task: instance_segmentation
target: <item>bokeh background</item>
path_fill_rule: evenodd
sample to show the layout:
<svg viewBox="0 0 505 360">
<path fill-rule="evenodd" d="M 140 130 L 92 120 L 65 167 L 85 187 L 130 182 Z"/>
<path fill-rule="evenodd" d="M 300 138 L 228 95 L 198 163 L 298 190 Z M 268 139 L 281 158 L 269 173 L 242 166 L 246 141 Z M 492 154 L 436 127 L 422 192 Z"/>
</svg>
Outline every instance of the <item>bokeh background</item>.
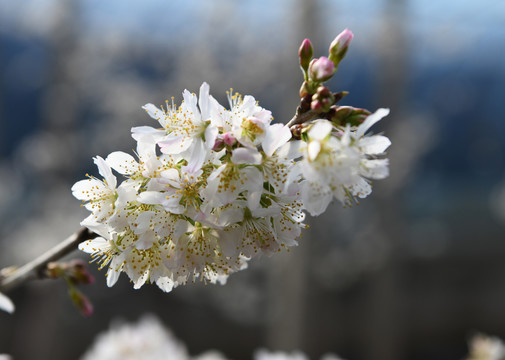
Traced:
<svg viewBox="0 0 505 360">
<path fill-rule="evenodd" d="M 91 344 L 97 333 L 107 329 L 112 319 L 136 320 L 144 313 L 154 314 L 182 340 L 192 354 L 216 348 L 232 359 L 250 359 L 254 349 L 303 350 L 313 360 L 330 351 L 350 360 L 463 359 L 469 337 L 479 331 L 505 337 L 505 42 L 505 3 L 501 0 L 368 0 L 190 1 L 0 0 L 0 267 L 23 264 L 74 232 L 87 213 L 71 195 L 70 187 L 86 173 L 98 174 L 90 158 L 117 150 L 131 152 L 130 126 L 155 125 L 140 107 L 146 103 L 162 104 L 173 95 L 178 103 L 185 88 L 196 92 L 203 81 L 210 82 L 212 94 L 224 104 L 228 88 L 252 95 L 282 123 L 290 119 L 297 104 L 301 73 L 298 68 L 297 48 L 306 36 L 313 41 L 316 56 L 325 55 L 332 39 L 347 26 L 356 34 L 350 49 L 331 84 L 334 90 L 351 91 L 341 103 L 371 109 L 391 107 L 391 115 L 373 130 L 391 137 L 391 177 L 374 184 L 374 194 L 352 209 L 334 203 L 323 216 L 307 221 L 312 225 L 292 252 L 251 262 L 249 269 L 231 276 L 226 286 L 187 285 L 167 294 L 150 285 L 135 291 L 124 275 L 112 289 L 106 288 L 104 274 L 90 266 L 98 281 L 84 290 L 96 307 L 95 315 L 85 319 L 73 308 L 62 281 L 37 281 L 9 293 L 18 306 L 15 315 L 0 313 L 0 353 L 9 353 L 16 359 L 78 359 Z M 88 258 L 75 252 L 71 257 Z"/>
</svg>

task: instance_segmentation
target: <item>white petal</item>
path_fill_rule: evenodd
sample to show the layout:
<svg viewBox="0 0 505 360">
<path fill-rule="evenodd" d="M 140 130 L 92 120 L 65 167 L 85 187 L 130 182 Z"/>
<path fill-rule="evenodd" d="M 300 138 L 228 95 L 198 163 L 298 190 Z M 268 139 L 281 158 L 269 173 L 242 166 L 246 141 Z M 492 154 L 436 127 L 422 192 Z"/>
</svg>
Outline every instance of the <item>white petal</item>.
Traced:
<svg viewBox="0 0 505 360">
<path fill-rule="evenodd" d="M 205 81 L 201 86 L 199 92 L 199 102 L 198 102 L 202 118 L 203 121 L 207 120 L 209 116 L 209 90 L 210 90 L 209 86 Z"/>
<path fill-rule="evenodd" d="M 87 240 L 79 244 L 78 248 L 82 251 L 91 254 L 102 251 L 110 247 L 109 243 L 110 244 L 108 240 L 107 240 L 103 238 L 99 237 L 91 240 Z"/>
<path fill-rule="evenodd" d="M 14 304 L 13 303 L 8 297 L 1 293 L 0 294 L 0 310 L 2 310 L 12 314 L 14 312 L 15 308 Z"/>
<path fill-rule="evenodd" d="M 304 207 L 312 216 L 317 216 L 324 212 L 332 199 L 332 194 L 330 188 L 327 186 L 320 186 L 320 184 L 307 181 L 304 181 L 302 188 L 302 199 Z"/>
<path fill-rule="evenodd" d="M 164 115 L 163 111 L 159 109 L 154 105 L 150 103 L 148 103 L 142 107 L 149 115 L 151 117 L 159 121 Z"/>
<path fill-rule="evenodd" d="M 110 191 L 104 184 L 102 181 L 95 179 L 87 179 L 79 181 L 73 185 L 71 189 L 73 196 L 80 200 L 88 200 L 95 199 L 97 195 L 97 192 Z"/>
<path fill-rule="evenodd" d="M 308 156 L 308 157 L 310 161 L 314 161 L 318 155 L 321 150 L 321 145 L 319 141 L 310 141 L 307 148 Z"/>
<path fill-rule="evenodd" d="M 110 189 L 115 189 L 117 184 L 117 180 L 116 178 L 112 173 L 112 171 L 110 167 L 105 161 L 102 157 L 98 156 L 94 158 L 94 161 L 98 168 L 99 172 L 104 179 Z"/>
<path fill-rule="evenodd" d="M 316 120 L 314 124 L 310 129 L 308 133 L 309 138 L 316 140 L 323 140 L 327 135 L 331 133 L 333 127 L 332 123 L 327 120 L 325 120 L 319 119 L 321 120 Z"/>
<path fill-rule="evenodd" d="M 360 177 L 359 178 L 355 183 L 350 186 L 347 186 L 348 190 L 352 193 L 353 196 L 357 196 L 360 198 L 366 198 L 372 191 L 371 185 L 364 179 Z"/>
<path fill-rule="evenodd" d="M 391 144 L 391 141 L 387 137 L 380 135 L 375 135 L 371 136 L 367 136 L 360 139 L 359 144 L 363 152 L 370 155 L 379 154 L 383 153 Z"/>
<path fill-rule="evenodd" d="M 173 280 L 166 276 L 162 277 L 160 277 L 155 281 L 158 287 L 165 292 L 171 292 L 175 285 Z"/>
<path fill-rule="evenodd" d="M 138 197 L 138 201 L 141 203 L 154 205 L 161 204 L 166 198 L 164 194 L 160 192 L 150 191 L 146 191 L 141 193 L 140 193 Z"/>
<path fill-rule="evenodd" d="M 162 129 L 157 129 L 147 126 L 141 126 L 137 127 L 134 127 L 131 129 L 132 137 L 137 141 L 156 143 L 162 140 L 166 135 L 166 131 Z"/>
<path fill-rule="evenodd" d="M 201 169 L 202 166 L 207 157 L 208 151 L 202 139 L 198 138 L 193 141 L 194 146 L 187 150 L 189 153 L 188 164 L 186 167 L 188 173 L 193 173 Z"/>
<path fill-rule="evenodd" d="M 262 148 L 266 155 L 270 157 L 277 149 L 286 143 L 290 140 L 292 135 L 290 129 L 286 126 L 282 124 L 273 124 L 267 128 L 267 133 L 262 143 Z"/>
<path fill-rule="evenodd" d="M 123 265 L 124 260 L 126 253 L 121 253 L 120 255 L 113 257 L 113 258 L 110 265 L 109 263 L 109 268 L 107 272 L 107 278 L 106 282 L 108 287 L 112 287 L 117 281 L 122 271 Z"/>
<path fill-rule="evenodd" d="M 382 159 L 368 160 L 364 159 L 366 160 L 361 160 L 361 164 L 360 173 L 364 176 L 371 179 L 383 179 L 389 176 L 389 159 Z"/>
<path fill-rule="evenodd" d="M 365 134 L 367 130 L 377 122 L 381 120 L 381 119 L 389 114 L 389 109 L 381 108 L 374 113 L 368 116 L 365 120 L 358 128 L 356 132 L 356 138 L 360 138 Z"/>
<path fill-rule="evenodd" d="M 231 161 L 236 164 L 245 164 L 260 165 L 262 161 L 262 156 L 256 149 L 246 148 L 238 148 L 233 150 L 232 154 Z"/>
<path fill-rule="evenodd" d="M 135 173 L 139 170 L 139 165 L 136 161 L 133 156 L 121 151 L 117 151 L 108 155 L 105 161 L 109 166 L 121 174 L 126 174 L 131 175 Z"/>
<path fill-rule="evenodd" d="M 214 147 L 216 140 L 219 131 L 217 127 L 211 124 L 205 129 L 205 143 L 206 147 L 210 150 Z"/>
</svg>

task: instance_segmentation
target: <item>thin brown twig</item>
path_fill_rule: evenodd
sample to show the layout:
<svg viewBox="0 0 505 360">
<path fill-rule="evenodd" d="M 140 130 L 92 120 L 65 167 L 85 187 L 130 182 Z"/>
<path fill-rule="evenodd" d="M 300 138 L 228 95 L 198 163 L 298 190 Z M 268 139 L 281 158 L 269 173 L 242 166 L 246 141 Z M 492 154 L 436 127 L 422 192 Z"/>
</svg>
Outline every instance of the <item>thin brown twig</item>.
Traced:
<svg viewBox="0 0 505 360">
<path fill-rule="evenodd" d="M 60 259 L 74 250 L 77 249 L 78 244 L 86 240 L 92 239 L 98 236 L 98 235 L 83 227 L 77 232 L 73 234 L 54 247 L 30 262 L 12 271 L 6 271 L 6 274 L 0 277 L 0 292 L 6 292 L 11 290 L 32 279 L 41 279 L 46 277 L 45 272 L 48 263 L 55 261 Z"/>
</svg>

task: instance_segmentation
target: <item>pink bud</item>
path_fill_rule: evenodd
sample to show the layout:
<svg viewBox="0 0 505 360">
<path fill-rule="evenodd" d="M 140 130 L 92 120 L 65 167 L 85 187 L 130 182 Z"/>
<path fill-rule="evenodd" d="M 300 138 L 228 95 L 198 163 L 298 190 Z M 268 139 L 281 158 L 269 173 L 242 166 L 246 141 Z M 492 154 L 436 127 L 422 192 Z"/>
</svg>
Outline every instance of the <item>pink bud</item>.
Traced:
<svg viewBox="0 0 505 360">
<path fill-rule="evenodd" d="M 69 289 L 69 294 L 72 301 L 79 311 L 80 311 L 82 315 L 87 316 L 91 315 L 94 311 L 92 303 L 91 303 L 87 297 L 74 287 L 72 285 Z"/>
<path fill-rule="evenodd" d="M 226 132 L 228 133 L 224 133 L 222 136 L 224 143 L 229 146 L 233 146 L 236 142 L 236 139 L 231 132 Z"/>
<path fill-rule="evenodd" d="M 307 71 L 310 61 L 313 55 L 313 47 L 309 39 L 307 39 L 307 38 L 303 40 L 298 52 L 300 60 L 300 64 L 302 68 L 305 71 Z"/>
<path fill-rule="evenodd" d="M 326 57 L 323 56 L 318 59 L 315 59 L 311 61 L 309 70 L 310 74 L 312 80 L 320 82 L 325 81 L 332 77 L 335 71 L 335 66 L 333 62 Z"/>
<path fill-rule="evenodd" d="M 330 58 L 335 64 L 336 67 L 345 55 L 348 49 L 349 45 L 352 40 L 354 35 L 349 29 L 346 29 L 340 33 L 331 43 L 329 48 Z"/>
</svg>

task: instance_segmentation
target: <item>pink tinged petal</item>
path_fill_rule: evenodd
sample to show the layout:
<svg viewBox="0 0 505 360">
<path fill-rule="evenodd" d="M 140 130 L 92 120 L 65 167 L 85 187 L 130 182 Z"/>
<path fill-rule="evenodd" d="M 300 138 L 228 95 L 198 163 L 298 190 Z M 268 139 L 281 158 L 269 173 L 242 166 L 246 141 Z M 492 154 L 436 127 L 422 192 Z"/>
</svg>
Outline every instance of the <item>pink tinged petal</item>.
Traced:
<svg viewBox="0 0 505 360">
<path fill-rule="evenodd" d="M 150 191 L 145 191 L 138 195 L 138 200 L 140 203 L 154 205 L 162 204 L 166 199 L 165 195 L 164 194 L 160 192 Z"/>
<path fill-rule="evenodd" d="M 94 158 L 94 161 L 98 168 L 100 174 L 105 180 L 105 181 L 110 189 L 115 189 L 117 184 L 117 180 L 115 176 L 112 174 L 112 171 L 110 167 L 105 161 L 102 157 L 98 156 Z"/>
<path fill-rule="evenodd" d="M 119 173 L 125 175 L 131 175 L 139 171 L 139 165 L 134 158 L 130 155 L 121 151 L 117 151 L 108 155 L 105 161 L 111 168 L 115 170 Z"/>
<path fill-rule="evenodd" d="M 324 120 L 316 120 L 314 124 L 310 129 L 308 133 L 309 138 L 316 140 L 322 140 L 328 136 L 331 132 L 333 128 L 333 126 L 330 121 Z"/>
<path fill-rule="evenodd" d="M 292 135 L 290 129 L 286 126 L 282 124 L 275 124 L 267 127 L 267 133 L 262 143 L 263 150 L 268 157 L 272 156 L 275 151 L 285 144 L 291 139 Z"/>
<path fill-rule="evenodd" d="M 217 138 L 219 132 L 218 128 L 211 124 L 205 129 L 205 144 L 207 149 L 212 150 L 216 142 L 216 138 Z"/>
<path fill-rule="evenodd" d="M 246 148 L 238 148 L 233 150 L 232 154 L 231 161 L 236 164 L 245 164 L 260 165 L 262 161 L 262 155 L 256 149 Z"/>
<path fill-rule="evenodd" d="M 8 297 L 1 293 L 0 294 L 0 310 L 2 310 L 12 314 L 14 312 L 15 308 L 14 304 Z"/>
<path fill-rule="evenodd" d="M 317 157 L 321 150 L 321 145 L 319 141 L 311 141 L 308 145 L 307 147 L 308 157 L 310 161 L 314 161 Z"/>
<path fill-rule="evenodd" d="M 371 136 L 364 137 L 358 142 L 361 148 L 364 153 L 369 155 L 380 154 L 384 152 L 391 144 L 391 141 L 387 137 L 380 135 L 375 135 Z"/>
<path fill-rule="evenodd" d="M 356 138 L 360 138 L 367 132 L 369 128 L 386 116 L 389 114 L 390 110 L 384 108 L 380 108 L 374 113 L 368 116 L 365 120 L 358 128 L 356 132 Z"/>
<path fill-rule="evenodd" d="M 389 176 L 389 159 L 377 159 L 371 160 L 365 159 L 361 161 L 360 173 L 364 176 L 371 179 L 383 179 Z"/>
<path fill-rule="evenodd" d="M 208 84 L 205 81 L 201 86 L 199 92 L 199 100 L 198 102 L 203 122 L 209 118 L 209 93 L 210 89 Z"/>
</svg>

